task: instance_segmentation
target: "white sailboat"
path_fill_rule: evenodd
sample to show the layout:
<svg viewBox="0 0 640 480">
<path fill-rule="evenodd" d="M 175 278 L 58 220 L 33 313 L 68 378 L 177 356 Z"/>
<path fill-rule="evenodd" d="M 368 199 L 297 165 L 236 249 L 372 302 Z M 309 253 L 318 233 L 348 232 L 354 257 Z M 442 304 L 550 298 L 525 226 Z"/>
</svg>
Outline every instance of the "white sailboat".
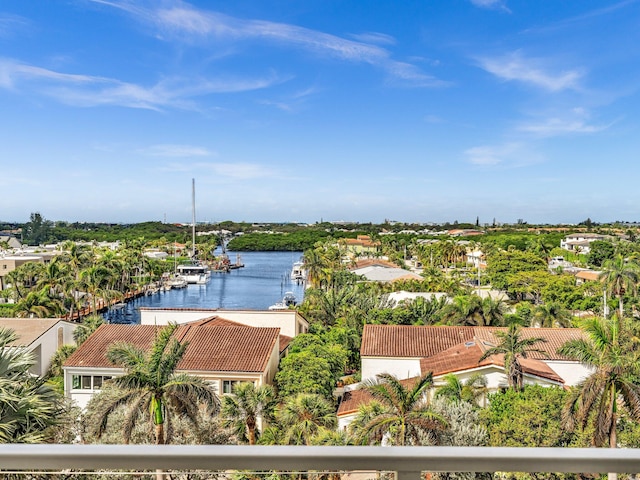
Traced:
<svg viewBox="0 0 640 480">
<path fill-rule="evenodd" d="M 187 264 L 182 264 L 177 266 L 177 273 L 189 284 L 206 284 L 210 278 L 210 270 L 207 265 L 197 260 L 196 255 L 196 239 L 195 228 L 196 224 L 195 201 L 195 179 L 192 179 L 192 247 L 191 262 Z"/>
</svg>

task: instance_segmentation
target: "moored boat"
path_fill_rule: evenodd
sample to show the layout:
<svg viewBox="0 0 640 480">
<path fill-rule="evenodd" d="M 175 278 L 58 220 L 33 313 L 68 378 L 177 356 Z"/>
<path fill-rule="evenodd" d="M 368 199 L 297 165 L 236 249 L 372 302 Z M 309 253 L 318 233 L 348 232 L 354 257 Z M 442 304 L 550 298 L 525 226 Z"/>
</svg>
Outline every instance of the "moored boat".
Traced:
<svg viewBox="0 0 640 480">
<path fill-rule="evenodd" d="M 277 303 L 267 308 L 270 310 L 287 310 L 291 308 L 289 307 L 294 307 L 297 303 L 296 297 L 293 292 L 286 292 L 281 302 L 277 302 Z"/>
</svg>

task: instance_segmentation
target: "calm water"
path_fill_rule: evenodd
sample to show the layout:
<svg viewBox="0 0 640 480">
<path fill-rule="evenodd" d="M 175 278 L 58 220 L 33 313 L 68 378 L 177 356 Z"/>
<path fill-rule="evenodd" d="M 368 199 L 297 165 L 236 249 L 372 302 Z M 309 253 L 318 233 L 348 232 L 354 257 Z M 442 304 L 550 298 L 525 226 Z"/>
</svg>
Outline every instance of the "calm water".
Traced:
<svg viewBox="0 0 640 480">
<path fill-rule="evenodd" d="M 185 288 L 172 290 L 140 298 L 128 303 L 122 311 L 106 314 L 109 321 L 115 323 L 140 323 L 139 307 L 212 308 L 237 309 L 265 309 L 282 299 L 286 291 L 292 291 L 299 303 L 303 299 L 304 287 L 291 281 L 290 274 L 294 262 L 300 259 L 302 252 L 238 252 L 245 267 L 227 273 L 212 273 L 210 281 L 205 285 L 189 285 Z M 236 252 L 231 252 L 229 256 L 233 264 L 236 260 Z"/>
</svg>

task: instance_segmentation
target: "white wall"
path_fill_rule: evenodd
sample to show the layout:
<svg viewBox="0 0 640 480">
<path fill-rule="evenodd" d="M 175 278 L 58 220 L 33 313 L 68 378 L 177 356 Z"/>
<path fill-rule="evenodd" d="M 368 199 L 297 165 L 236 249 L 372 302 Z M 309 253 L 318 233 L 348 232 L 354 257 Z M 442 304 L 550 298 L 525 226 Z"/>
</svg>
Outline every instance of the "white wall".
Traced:
<svg viewBox="0 0 640 480">
<path fill-rule="evenodd" d="M 542 360 L 550 367 L 564 380 L 566 386 L 575 386 L 591 374 L 594 370 L 578 362 L 571 361 Z"/>
<path fill-rule="evenodd" d="M 83 410 L 85 410 L 88 403 L 94 394 L 95 394 L 101 390 L 89 389 L 74 389 L 72 382 L 73 375 L 89 375 L 93 376 L 102 375 L 115 377 L 123 374 L 125 370 L 118 368 L 64 368 L 64 386 L 65 396 L 69 398 Z"/>
<path fill-rule="evenodd" d="M 241 310 L 226 310 L 214 309 L 201 311 L 189 310 L 140 309 L 141 324 L 156 325 L 165 325 L 170 322 L 185 323 L 215 316 L 249 326 L 256 327 L 279 327 L 281 334 L 292 337 L 309 329 L 307 323 L 296 311 L 263 311 Z"/>
<path fill-rule="evenodd" d="M 34 352 L 35 355 L 40 356 L 36 360 L 36 365 L 34 365 L 33 373 L 40 376 L 44 376 L 49 368 L 52 359 L 58 348 L 64 345 L 74 345 L 73 332 L 77 325 L 66 321 L 60 321 L 38 338 L 29 346 L 29 350 Z M 62 343 L 59 342 L 58 332 L 58 328 L 62 328 Z"/>
<path fill-rule="evenodd" d="M 400 358 L 378 357 L 362 357 L 361 360 L 362 375 L 361 376 L 363 381 L 370 379 L 375 379 L 377 374 L 386 373 L 394 375 L 399 379 L 405 379 L 415 377 L 421 375 L 420 362 L 419 358 Z"/>
</svg>

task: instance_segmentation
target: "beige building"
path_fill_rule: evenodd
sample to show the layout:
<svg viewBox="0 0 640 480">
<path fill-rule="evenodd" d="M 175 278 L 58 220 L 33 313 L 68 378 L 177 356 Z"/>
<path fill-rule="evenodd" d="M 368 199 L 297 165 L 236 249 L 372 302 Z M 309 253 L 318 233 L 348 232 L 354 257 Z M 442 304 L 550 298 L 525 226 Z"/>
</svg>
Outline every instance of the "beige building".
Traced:
<svg viewBox="0 0 640 480">
<path fill-rule="evenodd" d="M 13 271 L 20 266 L 30 262 L 46 263 L 44 257 L 35 255 L 28 255 L 23 256 L 19 255 L 8 256 L 0 257 L 0 291 L 6 288 L 6 282 L 5 278 L 7 274 Z"/>
<path fill-rule="evenodd" d="M 34 375 L 44 376 L 49 368 L 52 359 L 58 348 L 64 345 L 74 345 L 73 332 L 78 325 L 61 319 L 4 318 L 0 318 L 0 327 L 10 329 L 17 333 L 18 339 L 10 346 L 25 349 L 33 354 L 34 365 L 30 370 Z"/>
<path fill-rule="evenodd" d="M 211 384 L 219 396 L 231 393 L 234 385 L 240 382 L 252 382 L 257 386 L 272 383 L 278 367 L 280 355 L 280 328 L 255 328 L 216 319 L 209 319 L 180 325 L 173 334 L 179 342 L 189 342 L 184 355 L 177 368 L 178 372 L 185 373 L 203 378 Z M 91 397 L 102 388 L 103 382 L 123 374 L 124 370 L 113 365 L 106 356 L 109 346 L 120 341 L 131 343 L 145 350 L 152 346 L 158 327 L 153 325 L 103 324 L 67 360 L 63 365 L 65 395 L 84 409 Z"/>
</svg>

